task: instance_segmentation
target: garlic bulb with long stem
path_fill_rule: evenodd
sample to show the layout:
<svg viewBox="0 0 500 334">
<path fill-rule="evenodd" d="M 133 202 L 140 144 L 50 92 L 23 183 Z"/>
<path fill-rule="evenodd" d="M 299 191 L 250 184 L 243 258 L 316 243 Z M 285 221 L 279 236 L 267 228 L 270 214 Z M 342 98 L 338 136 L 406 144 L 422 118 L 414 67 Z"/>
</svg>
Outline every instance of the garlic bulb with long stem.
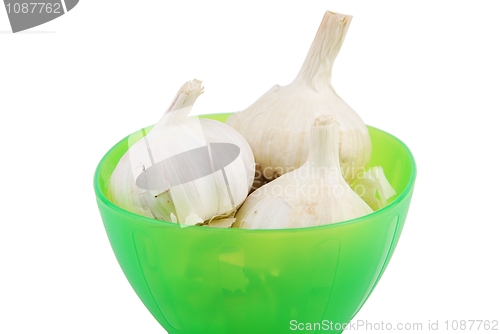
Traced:
<svg viewBox="0 0 500 334">
<path fill-rule="evenodd" d="M 331 115 L 324 115 L 317 118 L 312 126 L 309 143 L 310 147 L 308 158 L 303 166 L 276 179 L 258 189 L 249 196 L 237 213 L 234 227 L 257 229 L 271 229 L 305 227 L 315 226 L 345 221 L 369 214 L 373 211 L 350 187 L 343 178 L 339 158 L 339 125 Z"/>
<path fill-rule="evenodd" d="M 276 85 L 246 109 L 231 116 L 226 122 L 242 133 L 252 148 L 256 162 L 261 165 L 264 175 L 268 179 L 273 179 L 302 165 L 308 157 L 309 130 L 316 117 L 326 114 L 332 115 L 338 121 L 340 129 L 340 160 L 344 177 L 350 183 L 355 179 L 357 174 L 363 170 L 371 155 L 371 142 L 366 126 L 356 112 L 337 95 L 331 84 L 332 67 L 335 59 L 340 50 L 352 18 L 351 16 L 332 12 L 326 12 L 303 65 L 294 81 L 286 86 Z"/>
<path fill-rule="evenodd" d="M 247 142 L 237 131 L 224 123 L 213 120 L 187 117 L 194 103 L 203 90 L 201 81 L 195 79 L 184 84 L 175 97 L 169 109 L 147 135 L 131 146 L 118 163 L 110 179 L 110 197 L 115 204 L 129 211 L 145 216 L 187 225 L 194 225 L 220 218 L 226 218 L 236 211 L 248 194 L 254 178 L 254 160 L 252 152 Z"/>
</svg>

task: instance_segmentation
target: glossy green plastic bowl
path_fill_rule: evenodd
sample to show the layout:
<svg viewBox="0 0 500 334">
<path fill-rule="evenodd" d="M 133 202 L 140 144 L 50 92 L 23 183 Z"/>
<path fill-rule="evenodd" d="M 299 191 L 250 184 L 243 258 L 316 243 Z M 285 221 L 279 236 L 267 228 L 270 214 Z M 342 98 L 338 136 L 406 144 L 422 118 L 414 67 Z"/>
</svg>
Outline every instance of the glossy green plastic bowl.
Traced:
<svg viewBox="0 0 500 334">
<path fill-rule="evenodd" d="M 158 322 L 170 333 L 236 334 L 247 333 L 270 334 L 297 332 L 301 323 L 318 323 L 330 333 L 340 333 L 342 324 L 348 323 L 360 309 L 378 282 L 391 258 L 400 236 L 407 215 L 416 176 L 416 166 L 411 153 L 404 143 L 387 133 L 369 126 L 373 149 L 370 166 L 383 166 L 386 176 L 397 192 L 397 197 L 386 207 L 367 216 L 346 222 L 311 228 L 275 230 L 218 229 L 203 227 L 182 228 L 177 224 L 145 218 L 123 210 L 111 203 L 107 197 L 109 178 L 119 160 L 129 147 L 128 137 L 118 143 L 105 155 L 97 168 L 94 183 L 98 206 L 112 247 L 124 273 L 137 294 Z M 224 122 L 230 114 L 217 114 L 204 116 Z M 141 139 L 139 132 L 132 135 L 135 140 Z"/>
</svg>

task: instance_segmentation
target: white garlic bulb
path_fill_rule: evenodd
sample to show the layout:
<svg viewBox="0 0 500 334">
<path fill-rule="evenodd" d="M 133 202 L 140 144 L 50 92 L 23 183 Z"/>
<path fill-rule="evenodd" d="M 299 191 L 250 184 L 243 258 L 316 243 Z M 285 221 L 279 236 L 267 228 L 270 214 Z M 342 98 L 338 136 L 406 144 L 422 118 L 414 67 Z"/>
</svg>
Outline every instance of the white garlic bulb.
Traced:
<svg viewBox="0 0 500 334">
<path fill-rule="evenodd" d="M 356 112 L 337 95 L 331 84 L 331 76 L 333 63 L 342 45 L 352 17 L 344 14 L 326 12 L 318 31 L 299 74 L 291 84 L 283 86 L 276 85 L 246 109 L 231 116 L 226 123 L 238 130 L 248 141 L 253 151 L 256 162 L 261 165 L 264 175 L 268 179 L 273 179 L 302 165 L 308 157 L 309 130 L 316 117 L 326 114 L 332 115 L 340 124 L 340 160 L 344 177 L 350 184 L 370 159 L 371 151 L 371 142 L 366 126 Z"/>
<path fill-rule="evenodd" d="M 308 159 L 303 166 L 276 179 L 258 189 L 251 194 L 237 212 L 234 227 L 257 229 L 271 229 L 309 227 L 345 221 L 369 214 L 373 211 L 349 186 L 343 178 L 339 160 L 339 125 L 331 115 L 325 115 L 317 118 L 312 126 L 309 143 L 310 147 Z"/>
<path fill-rule="evenodd" d="M 221 122 L 213 120 L 187 117 L 196 99 L 204 91 L 200 81 L 196 79 L 183 85 L 168 110 L 147 135 L 129 148 L 116 167 L 110 179 L 110 197 L 115 204 L 129 211 L 145 216 L 187 225 L 193 225 L 229 216 L 242 204 L 248 194 L 254 178 L 254 159 L 251 149 L 246 141 L 236 130 Z"/>
</svg>

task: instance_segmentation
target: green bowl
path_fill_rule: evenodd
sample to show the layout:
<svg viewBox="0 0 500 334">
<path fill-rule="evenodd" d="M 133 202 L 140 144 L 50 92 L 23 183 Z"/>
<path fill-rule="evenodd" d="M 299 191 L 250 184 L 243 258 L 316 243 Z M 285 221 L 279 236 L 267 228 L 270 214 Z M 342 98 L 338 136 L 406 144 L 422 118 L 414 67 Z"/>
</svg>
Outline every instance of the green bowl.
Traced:
<svg viewBox="0 0 500 334">
<path fill-rule="evenodd" d="M 383 166 L 386 175 L 398 196 L 386 207 L 369 215 L 346 222 L 310 228 L 271 230 L 221 229 L 202 227 L 182 228 L 177 224 L 146 218 L 126 211 L 114 205 L 108 198 L 108 181 L 116 165 L 129 146 L 129 136 L 119 142 L 103 158 L 95 171 L 94 185 L 98 205 L 111 246 L 122 269 L 138 296 L 156 319 L 170 333 L 232 333 L 283 333 L 296 332 L 304 324 L 309 323 L 330 333 L 342 333 L 342 324 L 347 324 L 358 312 L 376 286 L 391 258 L 401 234 L 410 203 L 416 175 L 416 164 L 408 147 L 394 136 L 372 127 L 368 127 L 374 148 L 369 166 Z M 230 114 L 216 114 L 202 117 L 225 121 Z M 140 139 L 143 135 L 141 131 L 131 135 L 131 143 Z"/>
</svg>

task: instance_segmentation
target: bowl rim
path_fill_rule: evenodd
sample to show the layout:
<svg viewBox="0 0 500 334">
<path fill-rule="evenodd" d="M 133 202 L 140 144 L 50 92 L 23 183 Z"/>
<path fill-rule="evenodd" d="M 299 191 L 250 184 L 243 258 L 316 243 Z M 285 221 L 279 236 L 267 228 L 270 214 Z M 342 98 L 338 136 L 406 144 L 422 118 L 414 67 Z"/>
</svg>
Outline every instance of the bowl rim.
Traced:
<svg viewBox="0 0 500 334">
<path fill-rule="evenodd" d="M 100 201 L 109 208 L 120 213 L 159 227 L 201 228 L 212 233 L 271 233 L 275 232 L 286 233 L 294 233 L 299 231 L 325 229 L 354 224 L 361 222 L 369 218 L 377 217 L 397 206 L 410 194 L 414 186 L 417 171 L 414 157 L 411 151 L 405 143 L 395 136 L 381 129 L 368 125 L 365 126 L 381 132 L 395 140 L 405 149 L 410 159 L 412 171 L 407 185 L 400 195 L 389 204 L 383 208 L 366 215 L 357 218 L 336 223 L 317 226 L 285 229 L 256 229 L 234 228 L 204 228 L 201 226 L 181 226 L 180 224 L 161 220 L 147 217 L 128 211 L 116 205 L 105 196 L 99 184 L 99 178 L 104 163 L 114 150 L 125 140 L 138 131 L 131 133 L 112 146 L 101 159 L 95 170 L 93 181 L 94 190 L 98 201 Z M 212 113 L 214 114 L 192 115 L 197 117 L 211 119 L 216 116 L 230 115 L 234 113 Z M 145 129 L 151 129 L 152 125 Z"/>
</svg>

